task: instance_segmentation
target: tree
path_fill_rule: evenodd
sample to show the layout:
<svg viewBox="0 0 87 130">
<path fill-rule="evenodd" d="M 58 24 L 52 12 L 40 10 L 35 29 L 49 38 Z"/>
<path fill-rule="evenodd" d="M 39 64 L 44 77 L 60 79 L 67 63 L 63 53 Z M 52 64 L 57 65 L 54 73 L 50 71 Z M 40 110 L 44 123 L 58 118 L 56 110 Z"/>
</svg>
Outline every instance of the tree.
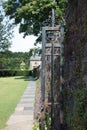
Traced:
<svg viewBox="0 0 87 130">
<path fill-rule="evenodd" d="M 58 15 L 56 15 L 59 20 L 58 22 L 63 21 L 65 5 L 65 0 L 62 0 L 55 2 L 52 0 L 8 0 L 3 4 L 6 14 L 7 15 L 12 19 L 14 18 L 15 19 L 14 23 L 16 24 L 20 24 L 19 32 L 21 33 L 22 31 L 24 34 L 24 36 L 31 34 L 34 34 L 36 36 L 41 33 L 41 27 L 42 27 L 45 20 L 49 18 L 48 17 L 53 7 L 54 9 L 55 7 L 56 13 Z"/>
<path fill-rule="evenodd" d="M 0 53 L 0 63 L 2 63 L 3 69 L 11 69 L 15 70 L 18 69 L 19 71 L 20 67 L 20 65 L 23 61 L 26 65 L 25 66 L 27 70 L 29 66 L 29 62 L 30 54 L 29 52 L 12 52 L 8 50 L 5 51 Z"/>
<path fill-rule="evenodd" d="M 39 55 L 37 56 L 41 55 L 41 48 L 37 47 L 39 48 L 31 48 L 29 52 L 29 58 L 32 56 Z"/>
<path fill-rule="evenodd" d="M 13 28 L 11 24 L 9 24 L 9 22 L 7 18 L 8 17 L 4 17 L 4 14 L 1 2 L 0 4 L 0 9 L 1 7 L 0 14 L 0 51 L 2 51 L 6 50 L 10 47 L 11 43 L 12 29 Z"/>
</svg>

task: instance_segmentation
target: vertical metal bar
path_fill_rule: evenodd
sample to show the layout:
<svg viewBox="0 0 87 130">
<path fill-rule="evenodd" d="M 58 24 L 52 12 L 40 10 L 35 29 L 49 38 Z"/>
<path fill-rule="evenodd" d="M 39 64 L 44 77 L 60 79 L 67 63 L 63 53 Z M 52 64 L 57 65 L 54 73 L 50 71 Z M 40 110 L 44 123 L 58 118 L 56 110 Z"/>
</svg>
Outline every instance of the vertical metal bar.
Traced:
<svg viewBox="0 0 87 130">
<path fill-rule="evenodd" d="M 52 27 L 54 27 L 55 23 L 55 13 L 53 8 L 52 10 Z"/>
<path fill-rule="evenodd" d="M 52 42 L 52 46 L 51 57 L 51 130 L 55 129 L 54 128 L 54 45 Z M 52 9 L 52 27 L 56 26 L 55 25 L 55 12 L 53 8 Z M 54 1 L 55 3 L 55 0 Z"/>
<path fill-rule="evenodd" d="M 42 100 L 41 98 L 42 102 L 42 104 L 45 100 L 45 50 L 46 40 L 46 36 L 45 27 L 43 27 L 42 30 L 42 63 L 41 76 L 41 92 L 42 98 L 41 96 Z M 41 125 L 41 130 L 45 130 L 44 120 L 42 120 Z"/>
<path fill-rule="evenodd" d="M 64 65 L 63 60 L 64 60 L 63 57 L 63 47 L 64 49 L 63 45 L 64 35 L 64 28 L 62 26 L 60 32 L 61 37 L 60 46 L 61 44 L 60 51 L 60 81 L 64 80 L 63 79 L 63 63 Z M 62 91 L 62 83 L 61 81 L 60 87 L 60 91 Z"/>
<path fill-rule="evenodd" d="M 63 57 L 63 42 L 64 34 L 64 30 L 61 26 L 60 35 L 61 33 L 61 37 L 60 46 L 61 44 L 60 53 L 60 92 L 62 99 L 63 97 L 62 98 L 63 95 L 63 63 L 64 65 L 63 60 L 64 60 Z M 63 98 L 61 103 L 60 101 L 60 123 L 61 125 L 60 130 L 61 130 L 65 129 L 63 127 L 63 122 L 64 118 L 63 115 L 64 117 L 63 110 Z"/>
<path fill-rule="evenodd" d="M 60 92 L 62 92 L 62 86 L 63 74 L 62 75 L 63 67 L 63 61 L 62 50 L 62 46 L 61 44 L 60 53 Z"/>
<path fill-rule="evenodd" d="M 46 100 L 45 99 L 45 50 L 46 40 L 46 36 L 45 27 L 43 27 L 42 30 L 42 70 L 41 68 L 42 72 L 42 76 L 41 80 L 42 78 L 41 83 L 41 87 L 42 91 L 41 89 L 42 94 L 41 92 L 42 97 L 42 101 Z"/>
<path fill-rule="evenodd" d="M 54 128 L 54 44 L 52 44 L 51 57 L 51 130 L 55 129 Z"/>
<path fill-rule="evenodd" d="M 52 7 L 52 27 L 56 26 L 55 25 L 55 11 Z M 56 1 L 54 0 L 53 0 L 54 2 Z"/>
</svg>

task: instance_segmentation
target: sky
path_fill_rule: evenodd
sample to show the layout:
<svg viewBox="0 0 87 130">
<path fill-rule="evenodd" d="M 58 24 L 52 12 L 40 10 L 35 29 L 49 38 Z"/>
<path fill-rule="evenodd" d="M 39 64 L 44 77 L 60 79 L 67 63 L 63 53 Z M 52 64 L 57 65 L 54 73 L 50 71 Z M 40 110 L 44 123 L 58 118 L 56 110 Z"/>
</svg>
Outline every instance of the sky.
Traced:
<svg viewBox="0 0 87 130">
<path fill-rule="evenodd" d="M 37 37 L 33 36 L 34 35 L 27 36 L 24 38 L 23 39 L 23 34 L 19 34 L 18 27 L 14 28 L 14 37 L 12 39 L 12 44 L 9 50 L 13 52 L 29 52 L 30 49 L 35 47 L 34 44 Z"/>
<path fill-rule="evenodd" d="M 19 28 L 18 30 L 19 26 L 16 26 L 14 29 L 14 35 L 12 39 L 12 44 L 10 48 L 9 49 L 10 51 L 15 52 L 29 52 L 30 49 L 35 47 L 34 44 L 37 37 L 33 36 L 34 35 L 27 36 L 24 38 L 23 39 L 23 34 L 19 34 Z M 1 7 L 0 9 L 1 11 Z M 6 0 L 4 0 L 4 1 L 5 1 Z M 39 47 L 40 47 L 40 46 L 39 45 Z"/>
</svg>

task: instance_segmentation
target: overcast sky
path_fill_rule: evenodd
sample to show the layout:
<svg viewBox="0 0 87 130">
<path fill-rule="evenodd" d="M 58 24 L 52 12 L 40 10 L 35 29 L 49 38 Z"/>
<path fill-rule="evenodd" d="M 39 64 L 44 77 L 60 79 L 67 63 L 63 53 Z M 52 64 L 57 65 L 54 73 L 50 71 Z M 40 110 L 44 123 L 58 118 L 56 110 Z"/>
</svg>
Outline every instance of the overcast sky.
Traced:
<svg viewBox="0 0 87 130">
<path fill-rule="evenodd" d="M 28 36 L 25 38 L 24 39 L 22 34 L 19 34 L 18 28 L 17 26 L 14 30 L 14 36 L 12 40 L 12 44 L 10 49 L 9 50 L 13 52 L 28 52 L 30 49 L 34 47 L 34 42 L 35 44 L 36 37 L 32 35 Z"/>
</svg>

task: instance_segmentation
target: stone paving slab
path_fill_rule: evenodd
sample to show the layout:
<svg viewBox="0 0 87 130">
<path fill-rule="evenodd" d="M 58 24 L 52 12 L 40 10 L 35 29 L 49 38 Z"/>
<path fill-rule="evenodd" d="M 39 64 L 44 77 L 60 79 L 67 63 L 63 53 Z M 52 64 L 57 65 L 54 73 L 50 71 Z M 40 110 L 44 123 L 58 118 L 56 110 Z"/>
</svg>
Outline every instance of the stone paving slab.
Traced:
<svg viewBox="0 0 87 130">
<path fill-rule="evenodd" d="M 34 96 L 34 93 L 30 92 L 26 92 L 25 94 L 24 92 L 24 95 L 29 96 Z"/>
<path fill-rule="evenodd" d="M 32 103 L 32 101 L 20 101 L 20 104 L 23 104 Z"/>
<path fill-rule="evenodd" d="M 33 103 L 21 104 L 19 103 L 16 108 L 17 109 L 21 107 L 24 107 L 33 106 Z"/>
<path fill-rule="evenodd" d="M 32 130 L 33 122 L 34 106 L 35 93 L 36 87 L 35 82 L 31 76 L 30 79 L 29 84 L 28 86 L 23 95 L 24 96 L 22 96 L 20 101 L 15 109 L 15 111 L 11 116 L 7 122 L 7 127 L 4 129 L 2 130 Z"/>
<path fill-rule="evenodd" d="M 19 111 L 15 112 L 15 115 L 33 115 L 33 114 L 32 110 L 23 110 L 25 111 L 21 111 L 17 112 Z"/>
<path fill-rule="evenodd" d="M 28 98 L 26 99 L 31 98 L 32 98 L 32 100 L 36 97 L 33 95 L 27 96 L 29 95 L 25 95 L 20 99 L 23 99 Z"/>
<path fill-rule="evenodd" d="M 17 115 L 19 116 L 15 115 L 12 115 L 10 118 L 10 120 L 8 120 L 7 125 L 16 125 L 16 124 L 30 121 L 30 123 L 33 119 L 32 114 L 31 116 L 29 115 Z"/>
<path fill-rule="evenodd" d="M 28 120 L 30 121 L 26 120 L 28 121 L 20 121 L 18 124 L 17 122 L 13 124 L 10 124 L 9 127 L 8 127 L 4 130 L 32 130 L 33 121 L 31 120 L 32 121 Z M 23 117 L 22 116 L 22 118 L 23 118 Z"/>
<path fill-rule="evenodd" d="M 35 97 L 31 97 L 29 98 L 25 98 L 27 99 L 23 98 L 19 101 L 21 102 L 33 102 L 35 100 L 33 98 Z"/>
</svg>

